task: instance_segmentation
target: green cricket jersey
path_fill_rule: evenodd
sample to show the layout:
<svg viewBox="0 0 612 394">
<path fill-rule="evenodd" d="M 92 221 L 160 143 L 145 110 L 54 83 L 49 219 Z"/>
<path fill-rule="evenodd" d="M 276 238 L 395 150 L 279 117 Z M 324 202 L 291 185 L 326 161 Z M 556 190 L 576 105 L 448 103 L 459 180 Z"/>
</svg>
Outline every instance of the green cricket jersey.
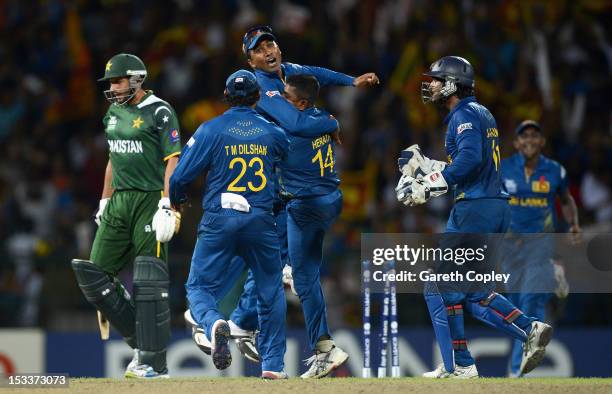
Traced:
<svg viewBox="0 0 612 394">
<path fill-rule="evenodd" d="M 121 105 L 111 104 L 103 120 L 107 140 L 109 147 L 109 156 L 113 172 L 112 185 L 115 190 L 134 190 L 149 191 L 164 190 L 165 161 L 172 157 L 180 154 L 181 148 L 179 123 L 174 109 L 166 102 L 154 95 L 152 91 L 147 91 L 141 102 L 135 105 Z"/>
</svg>

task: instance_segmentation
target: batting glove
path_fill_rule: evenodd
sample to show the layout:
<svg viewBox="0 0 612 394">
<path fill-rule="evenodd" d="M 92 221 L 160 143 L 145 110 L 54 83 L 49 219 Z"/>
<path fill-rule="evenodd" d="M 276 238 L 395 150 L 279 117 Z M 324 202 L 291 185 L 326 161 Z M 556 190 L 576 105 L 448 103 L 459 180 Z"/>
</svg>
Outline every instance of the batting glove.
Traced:
<svg viewBox="0 0 612 394">
<path fill-rule="evenodd" d="M 108 204 L 109 198 L 104 198 L 99 201 L 99 206 L 98 210 L 95 215 L 94 219 L 95 223 L 99 226 L 101 222 L 101 218 L 105 209 L 106 205 Z"/>
<path fill-rule="evenodd" d="M 156 241 L 165 243 L 170 241 L 173 235 L 179 231 L 181 222 L 181 214 L 171 208 L 169 198 L 163 196 L 158 203 L 158 209 L 153 218 L 152 223 L 152 228 L 156 233 Z"/>
<path fill-rule="evenodd" d="M 425 175 L 435 171 L 441 171 L 445 168 L 446 164 L 445 162 L 430 159 L 423 155 L 418 144 L 415 144 L 401 151 L 400 156 L 398 159 L 398 166 L 401 173 L 405 175 L 419 179 L 423 178 Z"/>
</svg>

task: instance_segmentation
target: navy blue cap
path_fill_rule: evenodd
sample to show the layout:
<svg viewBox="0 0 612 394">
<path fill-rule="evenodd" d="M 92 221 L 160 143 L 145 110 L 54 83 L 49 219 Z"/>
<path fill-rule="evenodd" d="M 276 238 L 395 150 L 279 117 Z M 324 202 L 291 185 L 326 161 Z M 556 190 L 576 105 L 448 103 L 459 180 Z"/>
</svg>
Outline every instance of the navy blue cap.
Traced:
<svg viewBox="0 0 612 394">
<path fill-rule="evenodd" d="M 268 26 L 254 26 L 245 33 L 243 37 L 243 51 L 246 55 L 250 49 L 251 50 L 256 47 L 260 39 L 267 38 L 276 41 L 276 38 L 273 34 L 272 29 Z"/>
<path fill-rule="evenodd" d="M 522 134 L 525 129 L 530 128 L 534 128 L 538 131 L 541 132 L 541 127 L 539 123 L 533 120 L 524 120 L 516 127 L 515 132 L 518 135 Z"/>
<path fill-rule="evenodd" d="M 228 77 L 226 81 L 226 88 L 228 96 L 233 97 L 245 97 L 251 95 L 259 90 L 259 86 L 255 75 L 251 72 L 247 70 L 242 69 L 235 72 Z"/>
</svg>

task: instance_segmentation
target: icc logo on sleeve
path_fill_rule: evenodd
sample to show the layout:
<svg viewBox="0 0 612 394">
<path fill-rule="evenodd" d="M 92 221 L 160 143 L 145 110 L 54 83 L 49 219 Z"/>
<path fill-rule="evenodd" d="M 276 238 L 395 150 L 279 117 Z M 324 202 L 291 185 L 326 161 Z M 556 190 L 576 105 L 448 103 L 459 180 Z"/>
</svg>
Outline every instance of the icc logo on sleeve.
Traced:
<svg viewBox="0 0 612 394">
<path fill-rule="evenodd" d="M 513 194 L 515 194 L 517 191 L 517 185 L 515 181 L 511 179 L 505 179 L 504 182 L 505 187 L 508 193 Z"/>
</svg>

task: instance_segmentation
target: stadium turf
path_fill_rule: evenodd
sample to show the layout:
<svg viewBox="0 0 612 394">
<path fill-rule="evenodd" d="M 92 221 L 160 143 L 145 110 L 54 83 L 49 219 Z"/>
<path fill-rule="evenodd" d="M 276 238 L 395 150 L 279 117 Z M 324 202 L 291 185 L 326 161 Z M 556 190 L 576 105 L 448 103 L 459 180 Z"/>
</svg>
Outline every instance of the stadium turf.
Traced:
<svg viewBox="0 0 612 394">
<path fill-rule="evenodd" d="M 294 392 L 301 394 L 320 393 L 331 393 L 335 394 L 346 393 L 354 394 L 361 393 L 373 394 L 388 393 L 420 393 L 427 392 L 448 394 L 453 393 L 484 393 L 488 394 L 515 393 L 612 393 L 612 379 L 590 378 L 536 378 L 524 379 L 482 378 L 468 381 L 448 380 L 427 380 L 422 378 L 380 379 L 341 378 L 304 381 L 296 377 L 285 381 L 263 381 L 257 378 L 176 378 L 165 380 L 144 381 L 138 380 L 86 378 L 70 379 L 69 390 L 55 389 L 37 389 L 36 393 L 48 392 L 53 393 L 66 392 L 152 394 L 163 393 L 185 394 L 190 393 L 215 393 L 222 394 L 263 393 L 268 394 Z M 2 392 L 24 393 L 23 389 L 3 389 Z"/>
</svg>

